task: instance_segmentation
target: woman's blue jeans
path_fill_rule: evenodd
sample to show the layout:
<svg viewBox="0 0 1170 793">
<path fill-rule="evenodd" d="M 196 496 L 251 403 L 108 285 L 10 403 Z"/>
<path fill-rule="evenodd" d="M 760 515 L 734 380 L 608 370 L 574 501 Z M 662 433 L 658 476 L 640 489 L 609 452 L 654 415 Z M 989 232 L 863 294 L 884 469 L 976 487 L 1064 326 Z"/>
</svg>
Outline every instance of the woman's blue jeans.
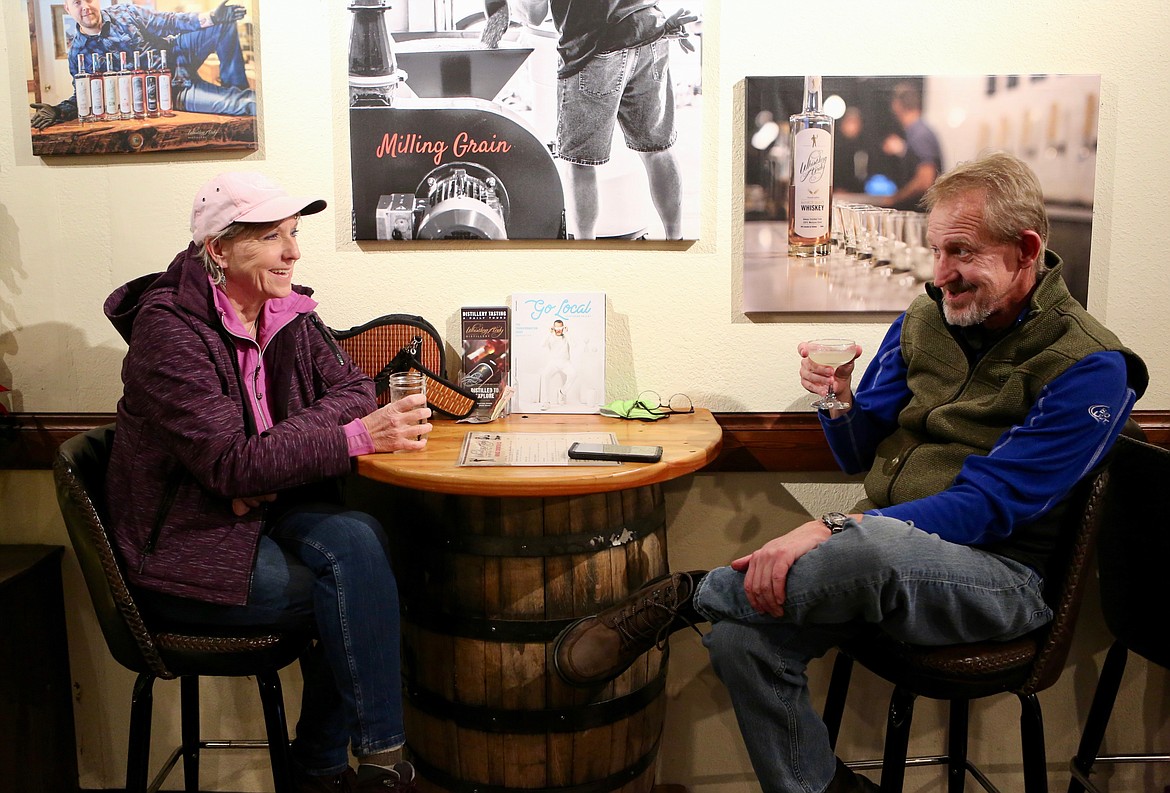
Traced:
<svg viewBox="0 0 1170 793">
<path fill-rule="evenodd" d="M 247 606 L 226 606 L 147 592 L 138 594 L 146 612 L 193 624 L 315 626 L 319 638 L 300 660 L 304 680 L 301 711 L 293 744 L 294 760 L 313 775 L 335 775 L 348 767 L 348 746 L 358 758 L 403 745 L 399 607 L 396 583 L 387 557 L 387 538 L 379 523 L 367 514 L 329 505 L 314 504 L 289 511 L 260 542 Z"/>
<path fill-rule="evenodd" d="M 866 516 L 797 560 L 788 573 L 785 615 L 779 619 L 755 611 L 747 601 L 741 574 L 728 567 L 714 569 L 701 580 L 693 600 L 698 611 L 714 623 L 704 639 L 716 672 L 729 691 L 752 764 L 765 793 L 822 793 L 834 776 L 836 761 L 825 726 L 809 698 L 806 664 L 852 636 L 878 629 L 900 640 L 919 645 L 940 645 L 1017 637 L 1050 621 L 1052 613 L 1043 600 L 1041 578 L 1027 566 L 972 547 L 953 544 L 896 519 Z"/>
</svg>

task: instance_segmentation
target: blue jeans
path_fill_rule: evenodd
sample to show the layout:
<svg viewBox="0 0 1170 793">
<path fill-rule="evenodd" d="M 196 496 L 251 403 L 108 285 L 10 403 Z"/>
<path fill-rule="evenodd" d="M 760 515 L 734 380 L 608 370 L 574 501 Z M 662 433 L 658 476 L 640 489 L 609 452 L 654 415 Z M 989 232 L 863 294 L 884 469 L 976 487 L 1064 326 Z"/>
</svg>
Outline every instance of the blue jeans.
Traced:
<svg viewBox="0 0 1170 793">
<path fill-rule="evenodd" d="M 260 542 L 247 606 L 226 606 L 144 591 L 137 595 L 146 613 L 193 624 L 315 626 L 319 639 L 300 660 L 304 680 L 301 711 L 293 744 L 294 760 L 312 775 L 340 774 L 348 765 L 348 745 L 358 757 L 402 746 L 405 738 L 402 720 L 399 607 L 396 584 L 387 556 L 387 537 L 378 522 L 367 514 L 329 505 L 316 504 L 291 510 Z"/>
<path fill-rule="evenodd" d="M 714 623 L 704 639 L 715 671 L 728 689 L 755 771 L 765 793 L 822 793 L 833 777 L 836 762 L 824 723 L 810 701 L 806 672 L 807 663 L 848 638 L 877 629 L 905 642 L 924 645 L 940 645 L 1017 637 L 1050 621 L 1052 613 L 1043 600 L 1041 578 L 1026 565 L 970 547 L 950 543 L 899 520 L 868 515 L 798 559 L 789 572 L 784 617 L 776 618 L 755 611 L 747 601 L 742 574 L 726 567 L 711 571 L 699 584 L 694 599 L 695 608 Z"/>
<path fill-rule="evenodd" d="M 249 86 L 237 30 L 234 23 L 215 25 L 178 35 L 174 43 L 174 101 L 176 109 L 193 112 L 238 116 L 256 114 L 255 93 Z M 219 85 L 199 79 L 198 70 L 213 51 L 217 54 L 219 65 Z"/>
</svg>

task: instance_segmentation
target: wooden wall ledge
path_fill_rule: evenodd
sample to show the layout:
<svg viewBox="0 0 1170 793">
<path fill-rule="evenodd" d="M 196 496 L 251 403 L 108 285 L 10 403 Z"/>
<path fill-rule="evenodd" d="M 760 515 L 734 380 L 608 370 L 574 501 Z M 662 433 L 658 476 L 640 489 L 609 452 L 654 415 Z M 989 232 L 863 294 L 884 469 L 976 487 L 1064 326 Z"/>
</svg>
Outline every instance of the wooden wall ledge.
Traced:
<svg viewBox="0 0 1170 793">
<path fill-rule="evenodd" d="M 704 470 L 739 472 L 764 471 L 836 471 L 837 467 L 825 441 L 815 413 L 714 413 L 724 431 L 724 443 L 719 457 Z M 56 448 L 67 438 L 114 420 L 113 413 L 15 413 L 0 417 L 0 469 L 50 469 Z M 1149 442 L 1170 449 L 1170 411 L 1134 411 L 1133 417 L 1145 432 Z"/>
</svg>

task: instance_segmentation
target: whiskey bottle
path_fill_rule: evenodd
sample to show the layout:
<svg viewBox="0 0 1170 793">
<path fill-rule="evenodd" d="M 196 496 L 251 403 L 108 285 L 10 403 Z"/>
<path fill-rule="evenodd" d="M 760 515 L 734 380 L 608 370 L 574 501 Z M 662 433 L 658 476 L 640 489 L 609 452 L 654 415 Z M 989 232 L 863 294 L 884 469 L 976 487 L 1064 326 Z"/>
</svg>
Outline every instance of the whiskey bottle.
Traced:
<svg viewBox="0 0 1170 793">
<path fill-rule="evenodd" d="M 805 76 L 803 111 L 790 116 L 790 141 L 792 168 L 789 190 L 788 238 L 790 255 L 801 256 L 827 255 L 830 251 L 831 235 L 832 166 L 833 158 L 833 118 L 821 111 L 821 76 Z"/>
<path fill-rule="evenodd" d="M 103 91 L 103 79 L 99 71 L 100 67 L 99 55 L 91 52 L 91 64 L 89 88 L 90 92 L 90 111 L 94 120 L 105 120 L 105 105 Z"/>
<path fill-rule="evenodd" d="M 167 60 L 167 50 L 160 48 L 160 58 L 157 72 L 158 88 L 158 102 L 160 115 L 164 117 L 173 117 L 172 77 Z"/>
<path fill-rule="evenodd" d="M 78 70 L 74 77 L 74 89 L 79 123 L 87 123 L 93 120 L 90 111 L 90 93 L 89 82 L 90 76 L 85 67 L 85 57 L 80 53 L 77 57 Z"/>
<path fill-rule="evenodd" d="M 119 111 L 122 119 L 134 119 L 133 109 L 132 74 L 127 62 L 127 55 L 126 51 L 120 51 L 120 66 L 117 76 Z"/>
<path fill-rule="evenodd" d="M 105 102 L 105 119 L 110 120 L 120 120 L 121 116 L 119 108 L 118 91 L 118 72 L 114 69 L 113 52 L 106 52 L 105 57 L 105 69 L 103 75 L 103 94 Z"/>
<path fill-rule="evenodd" d="M 133 117 L 137 119 L 146 119 L 146 71 L 142 68 L 141 59 L 144 51 L 136 50 L 134 54 L 134 66 L 131 74 Z"/>
</svg>

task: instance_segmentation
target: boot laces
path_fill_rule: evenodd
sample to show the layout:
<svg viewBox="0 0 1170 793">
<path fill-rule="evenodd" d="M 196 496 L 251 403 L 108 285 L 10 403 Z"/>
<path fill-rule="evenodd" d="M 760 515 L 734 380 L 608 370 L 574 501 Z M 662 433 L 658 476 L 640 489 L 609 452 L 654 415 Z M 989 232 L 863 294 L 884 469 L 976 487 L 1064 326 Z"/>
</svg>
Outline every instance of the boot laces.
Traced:
<svg viewBox="0 0 1170 793">
<path fill-rule="evenodd" d="M 680 576 L 671 582 L 670 586 L 659 587 L 620 611 L 613 621 L 613 628 L 618 631 L 624 647 L 636 647 L 651 642 L 659 650 L 664 649 L 666 640 L 676 627 L 675 622 L 680 619 L 701 636 L 701 632 L 690 617 L 680 614 L 682 598 L 679 591 L 682 580 Z"/>
</svg>

